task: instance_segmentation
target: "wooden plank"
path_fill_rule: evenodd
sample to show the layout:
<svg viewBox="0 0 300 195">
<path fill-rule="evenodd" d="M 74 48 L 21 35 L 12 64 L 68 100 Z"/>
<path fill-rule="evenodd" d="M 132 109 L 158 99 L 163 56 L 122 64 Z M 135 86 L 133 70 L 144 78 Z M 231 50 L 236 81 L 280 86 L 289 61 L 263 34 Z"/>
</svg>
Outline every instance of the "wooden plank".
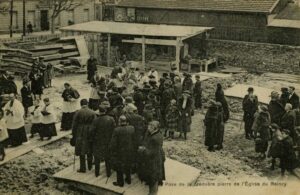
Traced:
<svg viewBox="0 0 300 195">
<path fill-rule="evenodd" d="M 77 46 L 75 45 L 64 45 L 63 48 L 63 50 L 74 50 L 72 49 L 76 50 L 77 48 Z"/>
<path fill-rule="evenodd" d="M 181 47 L 180 44 L 181 46 L 181 41 L 180 37 L 177 37 L 176 42 L 177 40 L 176 47 L 176 51 L 175 62 L 177 70 L 180 70 L 180 51 Z"/>
<path fill-rule="evenodd" d="M 36 57 L 49 55 L 58 54 L 59 53 L 59 49 L 54 49 L 56 50 L 49 50 L 37 51 L 33 51 L 33 57 Z"/>
<path fill-rule="evenodd" d="M 0 165 L 2 165 L 16 158 L 28 153 L 29 152 L 36 148 L 38 148 L 47 145 L 63 138 L 71 134 L 71 131 L 58 131 L 57 133 L 58 135 L 54 137 L 53 136 L 51 140 L 40 141 L 38 137 L 31 139 L 29 139 L 29 141 L 20 146 L 13 148 L 8 148 L 5 150 L 6 154 L 5 160 L 0 162 Z M 57 129 L 59 129 L 59 126 L 57 126 Z M 59 125 L 58 123 L 57 125 Z"/>
<path fill-rule="evenodd" d="M 75 39 L 75 40 L 79 54 L 81 55 L 79 56 L 89 56 L 89 52 L 86 41 L 84 37 L 85 36 L 77 36 Z"/>
<path fill-rule="evenodd" d="M 136 174 L 132 175 L 132 183 L 129 185 L 125 184 L 123 188 L 117 187 L 112 184 L 113 181 L 116 181 L 116 173 L 112 174 L 107 183 L 106 184 L 107 178 L 105 175 L 105 168 L 103 162 L 100 167 L 100 175 L 97 179 L 94 175 L 94 170 L 88 171 L 85 173 L 78 173 L 74 170 L 73 166 L 68 167 L 65 169 L 57 173 L 53 176 L 56 180 L 63 181 L 68 183 L 72 183 L 72 185 L 84 191 L 92 193 L 100 194 L 104 194 L 108 193 L 129 195 L 136 194 L 148 194 L 148 186 L 140 182 Z M 175 184 L 184 183 L 186 187 L 189 183 L 193 183 L 197 178 L 199 176 L 200 170 L 176 161 L 167 158 L 165 164 L 166 178 L 165 182 L 170 183 L 177 183 Z M 159 194 L 163 194 L 170 188 L 166 186 L 161 186 L 163 187 L 159 187 Z M 80 162 L 76 161 L 76 168 L 78 168 Z"/>
<path fill-rule="evenodd" d="M 172 46 L 176 46 L 177 42 L 176 40 L 172 40 L 158 39 L 151 39 L 147 38 L 146 40 L 145 38 L 145 44 L 148 45 L 161 45 Z M 143 44 L 143 38 L 134 38 L 134 40 L 128 40 L 126 39 L 122 40 L 122 42 L 127 43 L 139 44 Z"/>
<path fill-rule="evenodd" d="M 32 64 L 27 62 L 15 60 L 13 59 L 1 59 L 2 62 L 6 64 L 8 64 L 13 63 L 22 65 L 29 66 L 30 66 L 31 68 Z"/>
<path fill-rule="evenodd" d="M 50 44 L 46 45 L 37 45 L 33 47 L 35 48 L 30 50 L 46 50 L 57 49 L 61 49 L 63 46 L 63 44 L 53 44 L 49 45 Z"/>
<path fill-rule="evenodd" d="M 251 85 L 247 85 L 239 84 L 237 85 L 236 85 L 231 88 L 225 90 L 224 92 L 225 96 L 231 97 L 242 98 L 247 94 L 247 91 L 249 87 L 253 87 L 254 89 L 254 95 L 255 93 L 258 97 L 258 101 L 265 104 L 269 104 L 270 100 L 270 97 L 269 97 L 272 91 L 274 91 L 274 89 L 271 89 L 257 86 Z"/>
</svg>

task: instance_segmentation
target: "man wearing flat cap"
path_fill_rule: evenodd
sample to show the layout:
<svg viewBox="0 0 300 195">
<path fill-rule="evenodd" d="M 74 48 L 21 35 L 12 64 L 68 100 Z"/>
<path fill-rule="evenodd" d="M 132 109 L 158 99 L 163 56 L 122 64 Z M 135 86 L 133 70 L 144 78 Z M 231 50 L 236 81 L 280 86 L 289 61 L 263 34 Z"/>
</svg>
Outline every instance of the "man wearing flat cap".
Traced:
<svg viewBox="0 0 300 195">
<path fill-rule="evenodd" d="M 242 103 L 244 114 L 243 119 L 245 123 L 245 135 L 246 139 L 251 139 L 251 137 L 253 137 L 252 127 L 254 120 L 254 116 L 256 112 L 258 109 L 258 99 L 256 95 L 254 95 L 254 89 L 251 87 L 249 87 L 248 90 L 248 94 L 246 95 L 245 96 L 243 100 L 243 105 Z"/>
<path fill-rule="evenodd" d="M 100 163 L 101 159 L 104 159 L 106 170 L 106 176 L 110 178 L 111 172 L 111 166 L 109 149 L 110 139 L 111 141 L 113 131 L 116 126 L 116 125 L 115 121 L 113 117 L 108 115 L 107 112 L 110 106 L 109 101 L 105 101 L 100 104 L 99 109 L 99 116 L 93 120 L 91 131 L 93 147 L 93 153 L 95 164 L 95 175 L 97 178 L 100 174 Z"/>
<path fill-rule="evenodd" d="M 295 92 L 295 87 L 291 86 L 289 88 L 289 95 L 288 104 L 289 102 L 292 106 L 292 109 L 296 109 L 299 108 L 299 97 Z"/>
</svg>

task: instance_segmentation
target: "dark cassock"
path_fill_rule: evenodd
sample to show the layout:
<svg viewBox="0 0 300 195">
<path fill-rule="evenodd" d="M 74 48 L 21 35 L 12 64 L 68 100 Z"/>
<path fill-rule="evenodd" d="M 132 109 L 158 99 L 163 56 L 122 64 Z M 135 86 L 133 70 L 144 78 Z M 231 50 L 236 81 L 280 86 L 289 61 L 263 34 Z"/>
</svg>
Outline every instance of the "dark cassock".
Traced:
<svg viewBox="0 0 300 195">
<path fill-rule="evenodd" d="M 205 145 L 208 146 L 208 151 L 214 151 L 214 145 L 216 144 L 217 140 L 217 132 L 216 132 L 218 128 L 218 108 L 215 101 L 212 101 L 208 104 L 210 104 L 205 116 L 204 123 L 206 128 L 205 129 Z"/>
<path fill-rule="evenodd" d="M 215 149 L 219 150 L 223 149 L 224 133 L 225 127 L 224 120 L 224 116 L 222 104 L 219 102 L 216 103 L 218 111 L 218 116 L 217 125 L 218 127 L 216 133 L 216 140 L 217 148 Z"/>
<path fill-rule="evenodd" d="M 96 113 L 92 110 L 88 108 L 88 103 L 86 99 L 82 99 L 84 100 L 81 100 L 81 109 L 76 112 L 73 119 L 72 134 L 74 142 L 75 148 L 75 155 L 80 157 L 80 167 L 78 171 L 82 173 L 87 171 L 86 170 L 86 161 L 87 159 L 88 169 L 91 170 L 92 168 L 92 162 L 93 158 L 92 153 L 92 144 L 93 139 L 92 130 L 92 124 L 94 120 L 96 117 Z"/>
<path fill-rule="evenodd" d="M 30 138 L 33 138 L 36 133 L 40 133 L 39 132 L 43 127 L 41 123 L 41 120 L 43 116 L 41 113 L 42 109 L 42 106 L 40 105 L 38 100 L 35 100 L 33 109 L 31 113 L 31 125 L 32 123 L 31 130 L 31 134 Z"/>
<path fill-rule="evenodd" d="M 10 101 L 6 103 L 6 104 L 3 109 L 5 114 L 4 117 L 6 120 L 7 129 L 9 136 L 9 144 L 15 147 L 20 145 L 25 142 L 27 142 L 27 138 L 24 125 L 25 125 L 24 118 L 24 108 L 21 102 L 16 99 L 14 94 L 10 94 Z"/>
<path fill-rule="evenodd" d="M 106 109 L 104 104 L 102 104 L 100 109 L 100 115 L 96 118 L 94 120 L 92 126 L 92 135 L 93 151 L 93 155 L 95 163 L 95 175 L 97 178 L 100 174 L 100 163 L 103 159 L 104 160 L 106 169 L 106 176 L 110 178 L 111 172 L 111 165 L 109 145 L 112 137 L 113 132 L 116 126 L 116 124 L 114 118 L 105 113 Z"/>
<path fill-rule="evenodd" d="M 274 124 L 280 125 L 280 121 L 285 112 L 284 106 L 281 103 L 279 99 L 279 94 L 275 91 L 271 93 L 271 101 L 269 103 L 268 108 L 270 115 L 271 119 L 271 123 L 276 123 Z"/>
<path fill-rule="evenodd" d="M 73 88 L 67 83 L 65 85 L 65 89 L 62 94 L 63 102 L 62 108 L 62 112 L 61 129 L 63 131 L 71 130 L 72 126 L 72 123 L 75 112 L 80 109 L 79 99 L 80 95 L 77 90 L 76 90 Z"/>
<path fill-rule="evenodd" d="M 28 114 L 28 108 L 32 106 L 33 106 L 33 102 L 32 93 L 29 83 L 29 81 L 25 80 L 23 82 L 23 88 L 22 86 L 21 91 L 22 103 L 25 110 L 25 118 Z"/>
<path fill-rule="evenodd" d="M 89 60 L 87 62 L 87 79 L 90 83 L 92 81 L 93 75 L 94 77 L 96 70 L 97 72 L 97 61 L 92 55 Z"/>
<path fill-rule="evenodd" d="M 142 144 L 139 148 L 138 153 L 139 158 L 138 175 L 141 181 L 144 181 L 149 187 L 149 194 L 156 194 L 158 190 L 158 185 L 162 185 L 165 178 L 165 170 L 164 166 L 165 160 L 165 155 L 163 149 L 163 136 L 159 129 L 159 121 L 152 121 L 149 125 L 148 130 Z"/>
<path fill-rule="evenodd" d="M 122 115 L 119 120 L 119 126 L 114 129 L 110 145 L 111 151 L 111 155 L 113 168 L 117 173 L 117 181 L 112 183 L 114 184 L 114 185 L 122 187 L 124 186 L 124 173 L 125 175 L 125 180 L 127 184 L 131 184 L 131 170 L 134 164 L 135 159 L 134 157 L 136 153 L 136 141 L 135 130 L 133 126 L 127 124 L 127 122 L 126 117 Z"/>
<path fill-rule="evenodd" d="M 249 94 L 245 95 L 242 106 L 244 112 L 243 119 L 245 123 L 245 127 L 244 125 L 245 131 L 245 135 L 247 139 L 251 139 L 251 137 L 253 137 L 252 127 L 254 120 L 254 115 L 256 112 L 258 108 L 258 100 L 257 96 L 253 94 L 253 88 L 249 88 L 248 90 Z"/>
<path fill-rule="evenodd" d="M 180 137 L 182 132 L 184 134 L 184 138 L 187 139 L 187 132 L 189 132 L 191 131 L 190 126 L 191 128 L 192 118 L 192 106 L 193 102 L 191 92 L 188 90 L 187 90 L 183 92 L 181 97 L 179 100 L 178 104 L 179 114 L 180 112 L 179 121 L 179 125 Z"/>
<path fill-rule="evenodd" d="M 44 101 L 44 106 L 41 110 L 42 117 L 41 118 L 41 123 L 42 127 L 39 131 L 40 137 L 42 141 L 45 137 L 47 137 L 49 141 L 52 137 L 53 136 L 57 136 L 56 125 L 55 127 L 56 119 L 56 113 L 53 106 L 50 102 L 49 98 L 45 98 Z"/>
<path fill-rule="evenodd" d="M 230 116 L 230 113 L 228 104 L 226 99 L 224 95 L 224 92 L 222 88 L 221 84 L 218 83 L 217 85 L 217 89 L 215 93 L 215 98 L 216 102 L 220 102 L 222 104 L 223 112 L 223 116 L 224 114 L 223 118 L 224 122 L 227 122 Z"/>
</svg>

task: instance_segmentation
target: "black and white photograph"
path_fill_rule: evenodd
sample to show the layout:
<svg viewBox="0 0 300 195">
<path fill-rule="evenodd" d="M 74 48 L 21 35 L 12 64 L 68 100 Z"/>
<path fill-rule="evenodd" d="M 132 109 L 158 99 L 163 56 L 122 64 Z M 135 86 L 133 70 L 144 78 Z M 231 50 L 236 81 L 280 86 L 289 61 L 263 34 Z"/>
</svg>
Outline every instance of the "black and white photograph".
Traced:
<svg viewBox="0 0 300 195">
<path fill-rule="evenodd" d="M 264 194 L 271 195 L 300 195 L 300 0 L 0 0 L 0 194 L 7 195 L 189 195 L 195 194 L 216 195 Z"/>
</svg>

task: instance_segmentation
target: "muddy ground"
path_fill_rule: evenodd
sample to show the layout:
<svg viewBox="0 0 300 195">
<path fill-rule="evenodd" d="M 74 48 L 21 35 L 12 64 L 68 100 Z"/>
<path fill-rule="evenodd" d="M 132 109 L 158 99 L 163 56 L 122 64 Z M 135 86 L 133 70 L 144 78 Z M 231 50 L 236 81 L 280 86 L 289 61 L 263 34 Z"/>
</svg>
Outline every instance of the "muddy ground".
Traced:
<svg viewBox="0 0 300 195">
<path fill-rule="evenodd" d="M 188 141 L 176 138 L 173 140 L 165 140 L 164 145 L 166 156 L 199 169 L 200 171 L 197 181 L 234 180 L 238 178 L 273 179 L 280 179 L 280 172 L 278 168 L 274 171 L 269 170 L 270 163 L 270 159 L 262 160 L 255 159 L 254 145 L 253 141 L 245 139 L 243 127 L 238 119 L 241 117 L 241 100 L 237 99 L 228 98 L 234 120 L 229 120 L 225 127 L 224 150 L 209 153 L 204 145 L 203 128 L 203 118 L 206 110 L 196 111 L 192 121 L 192 130 L 188 135 Z M 53 174 L 73 164 L 73 149 L 69 144 L 69 137 L 68 137 L 41 148 L 44 152 L 40 154 L 32 152 L 11 161 L 0 167 L 0 194 L 9 194 L 13 193 L 22 194 L 81 194 L 81 192 L 71 189 L 64 185 L 55 181 L 52 177 Z M 247 74 L 240 74 L 227 79 L 214 78 L 203 82 L 204 93 L 203 98 L 205 108 L 205 102 L 214 96 L 216 83 L 220 82 L 226 88 L 238 83 L 244 83 L 257 85 L 271 88 L 278 90 L 283 86 L 287 85 L 286 81 L 279 82 L 275 82 L 262 76 Z M 66 80 L 79 90 L 82 98 L 87 98 L 89 94 L 89 88 L 85 81 L 86 75 L 73 75 L 71 76 L 59 77 L 55 79 L 53 88 L 45 90 L 45 96 L 48 96 L 54 103 L 59 114 L 61 104 L 61 93 L 63 84 Z M 286 179 L 294 179 L 292 176 L 288 175 Z"/>
</svg>

